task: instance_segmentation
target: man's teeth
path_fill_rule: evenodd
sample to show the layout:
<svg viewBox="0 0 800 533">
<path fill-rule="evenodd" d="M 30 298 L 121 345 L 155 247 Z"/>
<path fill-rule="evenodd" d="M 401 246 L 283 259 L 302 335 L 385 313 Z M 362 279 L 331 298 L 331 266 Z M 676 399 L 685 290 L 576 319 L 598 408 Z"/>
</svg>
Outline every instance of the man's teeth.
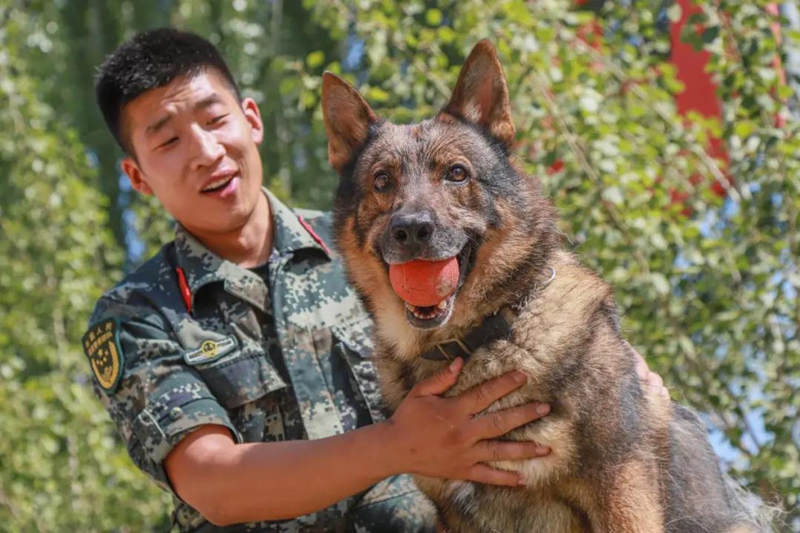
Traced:
<svg viewBox="0 0 800 533">
<path fill-rule="evenodd" d="M 205 191 L 203 192 L 213 189 L 217 188 L 225 184 L 233 178 L 229 176 L 214 181 L 201 190 Z"/>
</svg>

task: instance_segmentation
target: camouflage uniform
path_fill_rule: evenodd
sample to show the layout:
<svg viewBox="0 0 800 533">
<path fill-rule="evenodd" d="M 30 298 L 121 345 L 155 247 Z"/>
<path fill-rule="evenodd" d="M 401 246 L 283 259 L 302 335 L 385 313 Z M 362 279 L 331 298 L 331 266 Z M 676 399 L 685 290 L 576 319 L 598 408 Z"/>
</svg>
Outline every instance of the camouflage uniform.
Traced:
<svg viewBox="0 0 800 533">
<path fill-rule="evenodd" d="M 238 442 L 317 439 L 345 432 L 385 418 L 371 357 L 371 322 L 352 288 L 347 284 L 339 257 L 324 244 L 331 241 L 330 217 L 323 213 L 290 210 L 267 191 L 275 226 L 273 253 L 267 265 L 254 269 L 245 269 L 215 255 L 179 226 L 174 241 L 98 300 L 84 343 L 95 377 L 95 389 L 117 426 L 135 463 L 162 487 L 172 491 L 161 463 L 171 450 L 190 430 L 206 423 L 226 426 Z M 243 525 L 230 528 L 215 528 L 173 493 L 175 504 L 173 522 L 183 531 L 268 531 L 272 532 L 385 531 L 431 531 L 434 513 L 432 505 L 415 489 L 408 476 L 397 476 L 321 511 L 287 521 Z"/>
</svg>

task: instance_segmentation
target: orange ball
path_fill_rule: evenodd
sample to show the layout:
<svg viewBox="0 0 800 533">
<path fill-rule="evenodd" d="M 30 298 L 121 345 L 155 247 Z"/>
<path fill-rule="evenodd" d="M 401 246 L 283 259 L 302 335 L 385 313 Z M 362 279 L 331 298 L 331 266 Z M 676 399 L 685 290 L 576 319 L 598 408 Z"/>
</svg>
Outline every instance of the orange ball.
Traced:
<svg viewBox="0 0 800 533">
<path fill-rule="evenodd" d="M 390 265 L 389 272 L 391 285 L 398 296 L 411 305 L 423 307 L 436 305 L 447 298 L 456 290 L 459 276 L 459 268 L 456 256 L 445 260 L 435 261 L 415 260 L 400 264 Z"/>
</svg>

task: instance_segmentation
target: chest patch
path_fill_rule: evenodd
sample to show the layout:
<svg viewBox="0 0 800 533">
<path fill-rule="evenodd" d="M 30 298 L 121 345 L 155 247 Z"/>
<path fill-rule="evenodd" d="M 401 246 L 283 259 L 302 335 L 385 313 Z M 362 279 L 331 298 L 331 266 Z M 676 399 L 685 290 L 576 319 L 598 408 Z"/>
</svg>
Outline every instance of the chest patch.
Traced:
<svg viewBox="0 0 800 533">
<path fill-rule="evenodd" d="M 112 392 L 116 387 L 121 377 L 124 363 L 124 357 L 120 346 L 118 321 L 112 318 L 100 322 L 92 326 L 82 338 L 84 350 L 89 360 L 92 371 L 98 383 L 105 392 Z"/>
<path fill-rule="evenodd" d="M 184 354 L 184 359 L 187 364 L 194 365 L 209 363 L 229 353 L 237 347 L 236 337 L 230 336 L 220 340 L 206 340 L 202 342 L 200 346 L 196 349 L 189 351 Z"/>
</svg>

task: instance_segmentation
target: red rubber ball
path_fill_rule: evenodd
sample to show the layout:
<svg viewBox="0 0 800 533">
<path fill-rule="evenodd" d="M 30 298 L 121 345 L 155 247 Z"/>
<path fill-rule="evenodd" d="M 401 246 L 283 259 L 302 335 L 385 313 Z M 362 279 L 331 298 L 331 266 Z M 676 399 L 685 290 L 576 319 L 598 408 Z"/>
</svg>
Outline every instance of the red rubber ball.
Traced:
<svg viewBox="0 0 800 533">
<path fill-rule="evenodd" d="M 400 264 L 390 265 L 389 272 L 391 285 L 398 296 L 406 302 L 415 306 L 431 306 L 436 305 L 451 295 L 456 289 L 459 276 L 459 268 L 456 256 L 449 259 L 438 261 L 432 261 L 416 260 Z"/>
</svg>

